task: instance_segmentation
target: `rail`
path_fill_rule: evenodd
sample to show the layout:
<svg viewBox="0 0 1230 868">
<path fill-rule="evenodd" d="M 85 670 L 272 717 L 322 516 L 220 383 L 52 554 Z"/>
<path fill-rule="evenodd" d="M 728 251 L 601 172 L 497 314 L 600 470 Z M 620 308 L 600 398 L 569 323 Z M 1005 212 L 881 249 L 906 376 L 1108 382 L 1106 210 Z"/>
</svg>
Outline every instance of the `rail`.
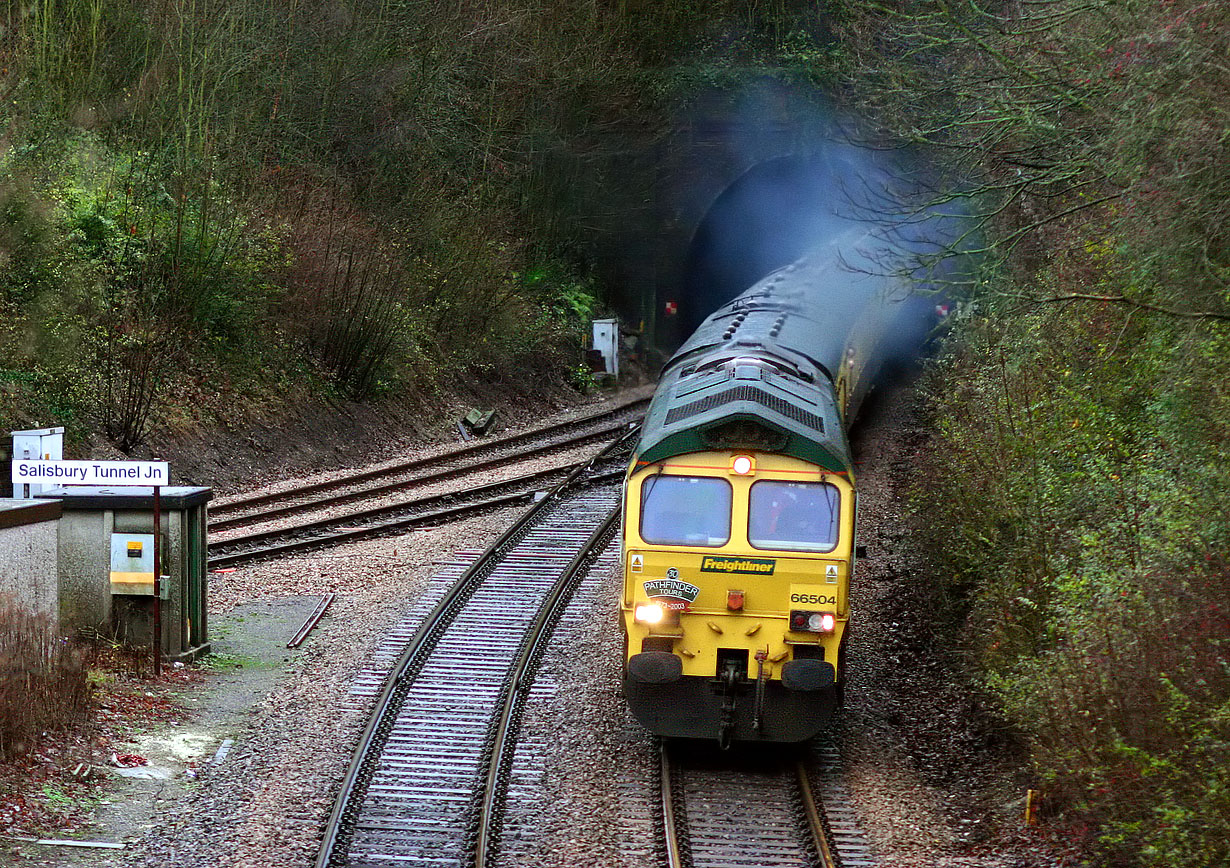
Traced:
<svg viewBox="0 0 1230 868">
<path fill-rule="evenodd" d="M 558 432 L 588 424 L 648 404 L 648 398 L 637 398 L 604 412 L 529 431 L 459 447 L 433 456 L 409 460 L 376 469 L 346 474 L 338 478 L 278 491 L 233 498 L 211 505 L 211 516 L 216 516 L 294 497 L 299 497 L 387 476 L 407 473 L 429 466 L 483 452 L 517 445 Z"/>
<path fill-rule="evenodd" d="M 558 578 L 538 612 L 512 670 L 508 688 L 494 729 L 488 770 L 482 789 L 482 798 L 477 823 L 474 863 L 478 868 L 485 868 L 494 862 L 501 815 L 501 803 L 508 784 L 513 759 L 510 749 L 516 738 L 522 708 L 552 629 L 559 619 L 581 573 L 592 563 L 614 534 L 621 512 L 617 505 L 592 534 Z"/>
<path fill-rule="evenodd" d="M 667 868 L 714 868 L 736 864 L 770 864 L 784 868 L 843 868 L 843 850 L 852 860 L 845 868 L 875 865 L 863 840 L 846 827 L 846 838 L 834 837 L 826 815 L 825 802 L 813 787 L 805 761 L 790 762 L 781 757 L 767 758 L 761 753 L 738 756 L 724 751 L 718 758 L 693 745 L 690 752 L 700 755 L 689 763 L 664 742 L 660 750 L 659 774 L 661 846 Z"/>
<path fill-rule="evenodd" d="M 624 448 L 637 431 L 632 430 L 611 443 L 586 464 L 576 468 L 561 482 L 513 523 L 464 573 L 427 616 L 396 662 L 382 689 L 347 770 L 325 830 L 325 836 L 316 862 L 317 868 L 324 868 L 336 864 L 338 855 L 349 844 L 345 839 L 348 824 L 357 820 L 362 795 L 375 772 L 384 743 L 392 729 L 392 717 L 432 650 L 487 574 L 507 551 L 511 550 L 537 520 L 572 488 L 580 483 L 587 469 L 614 451 Z"/>
</svg>

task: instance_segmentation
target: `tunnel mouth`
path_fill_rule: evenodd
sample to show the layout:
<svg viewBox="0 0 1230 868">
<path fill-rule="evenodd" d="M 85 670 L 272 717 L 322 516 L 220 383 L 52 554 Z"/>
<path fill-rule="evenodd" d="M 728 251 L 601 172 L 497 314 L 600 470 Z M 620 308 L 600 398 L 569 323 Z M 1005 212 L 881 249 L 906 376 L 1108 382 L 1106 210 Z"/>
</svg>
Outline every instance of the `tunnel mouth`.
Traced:
<svg viewBox="0 0 1230 868">
<path fill-rule="evenodd" d="M 745 171 L 714 200 L 694 232 L 688 246 L 678 294 L 677 330 L 680 341 L 693 332 L 711 312 L 730 300 L 769 273 L 800 258 L 819 243 L 871 215 L 875 190 L 884 188 L 891 173 L 877 152 L 851 145 L 825 144 L 812 153 L 783 155 L 759 162 Z"/>
</svg>

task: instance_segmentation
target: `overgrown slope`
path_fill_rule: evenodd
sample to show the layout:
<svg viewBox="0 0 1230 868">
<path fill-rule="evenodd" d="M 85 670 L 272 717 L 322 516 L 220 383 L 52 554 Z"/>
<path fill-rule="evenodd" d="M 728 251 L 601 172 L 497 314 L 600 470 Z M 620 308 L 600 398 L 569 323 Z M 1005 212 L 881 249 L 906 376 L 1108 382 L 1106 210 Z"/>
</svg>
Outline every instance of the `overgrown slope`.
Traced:
<svg viewBox="0 0 1230 868">
<path fill-rule="evenodd" d="M 1230 300 L 1227 204 L 1230 200 L 1229 20 L 1224 4 L 1171 0 L 1166 2 L 1046 0 L 1038 3 L 888 3 L 871 8 L 848 3 L 841 22 L 853 88 L 903 140 L 932 144 L 991 243 L 983 282 L 970 293 L 930 384 L 934 436 L 920 461 L 915 511 L 933 550 L 950 642 L 960 643 L 1008 721 L 1029 740 L 1051 818 L 1095 844 L 1104 865 L 1206 866 L 1230 861 L 1230 660 L 1228 655 L 1230 515 Z"/>
<path fill-rule="evenodd" d="M 640 67 L 620 12 L 568 0 L 511 0 L 494 4 L 164 1 L 51 0 L 7 7 L 0 25 L 5 142 L 0 155 L 0 424 L 66 422 L 74 435 L 100 427 L 124 450 L 143 440 L 153 413 L 162 427 L 211 408 L 234 415 L 236 393 L 264 401 L 289 393 L 367 396 L 433 388 L 460 376 L 498 377 L 497 369 L 560 379 L 576 364 L 580 325 L 596 301 L 581 261 L 570 255 L 576 238 L 550 204 L 578 131 L 636 100 L 632 83 Z"/>
</svg>

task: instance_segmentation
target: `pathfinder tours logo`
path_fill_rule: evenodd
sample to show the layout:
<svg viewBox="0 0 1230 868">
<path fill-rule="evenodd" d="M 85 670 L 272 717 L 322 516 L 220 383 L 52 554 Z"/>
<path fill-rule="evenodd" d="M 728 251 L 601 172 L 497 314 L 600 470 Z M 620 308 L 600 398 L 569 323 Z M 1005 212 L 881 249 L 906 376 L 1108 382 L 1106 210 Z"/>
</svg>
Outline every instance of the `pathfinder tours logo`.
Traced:
<svg viewBox="0 0 1230 868">
<path fill-rule="evenodd" d="M 659 579 L 644 582 L 643 585 L 647 596 L 652 599 L 667 598 L 681 600 L 687 603 L 691 603 L 695 601 L 699 593 L 699 588 L 689 583 L 675 579 Z"/>
</svg>

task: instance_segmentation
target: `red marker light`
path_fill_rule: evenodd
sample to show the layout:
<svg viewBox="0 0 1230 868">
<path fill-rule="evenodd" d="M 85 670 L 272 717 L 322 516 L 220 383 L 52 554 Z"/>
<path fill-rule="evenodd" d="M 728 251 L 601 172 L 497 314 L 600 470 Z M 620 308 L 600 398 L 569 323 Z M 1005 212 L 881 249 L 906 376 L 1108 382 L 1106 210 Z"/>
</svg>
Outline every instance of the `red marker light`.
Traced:
<svg viewBox="0 0 1230 868">
<path fill-rule="evenodd" d="M 790 629 L 794 631 L 817 633 L 829 633 L 834 631 L 836 623 L 835 614 L 826 612 L 816 612 L 801 610 L 792 610 L 790 614 Z"/>
</svg>

